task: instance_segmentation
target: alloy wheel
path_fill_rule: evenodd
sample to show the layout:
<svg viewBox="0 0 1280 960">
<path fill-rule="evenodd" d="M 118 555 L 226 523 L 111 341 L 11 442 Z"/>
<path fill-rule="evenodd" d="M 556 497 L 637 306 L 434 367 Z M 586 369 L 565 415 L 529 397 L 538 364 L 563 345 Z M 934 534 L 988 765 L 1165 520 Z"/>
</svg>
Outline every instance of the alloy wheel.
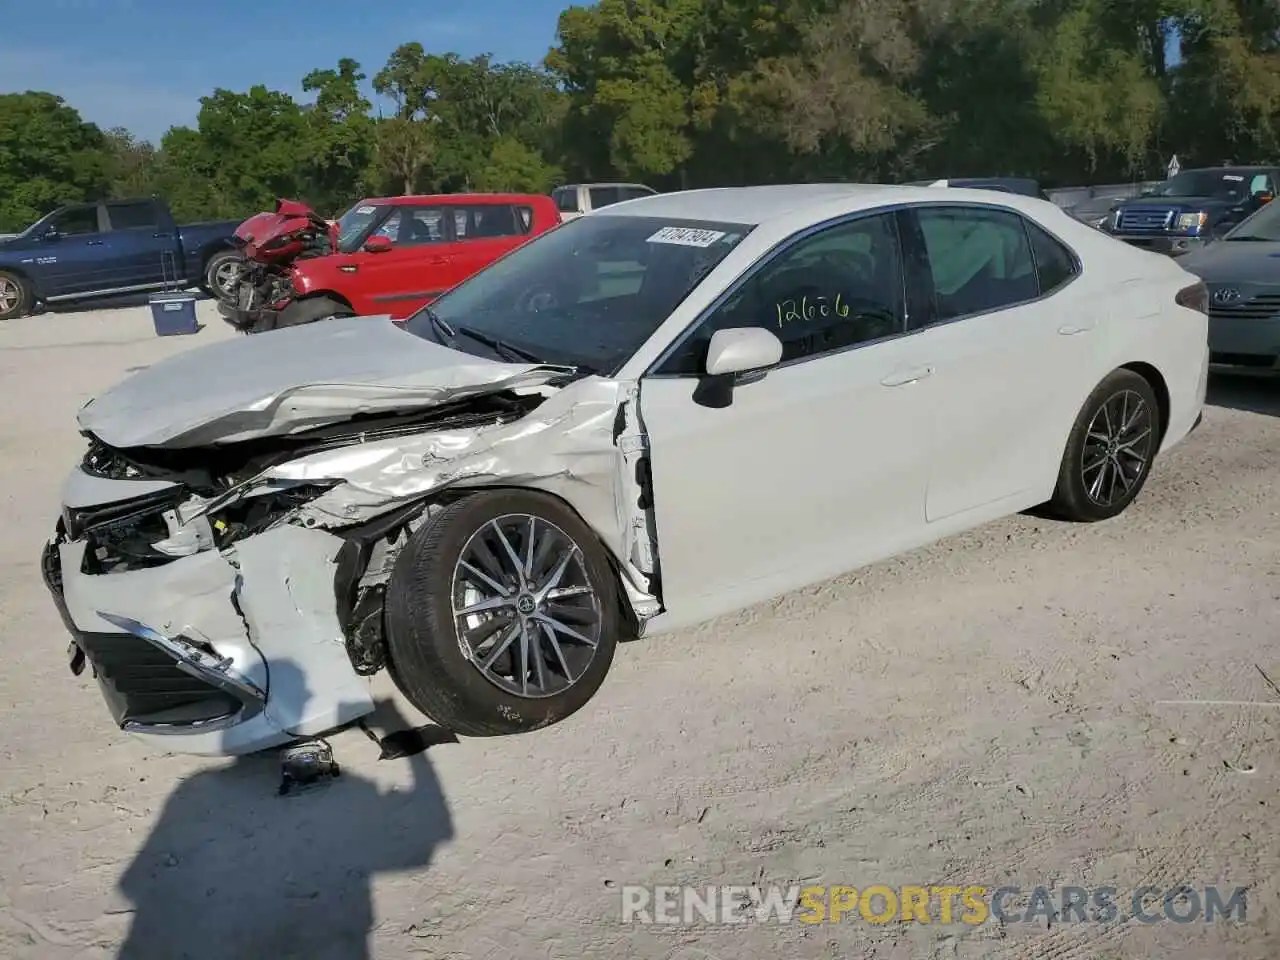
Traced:
<svg viewBox="0 0 1280 960">
<path fill-rule="evenodd" d="M 228 260 L 218 265 L 214 271 L 213 280 L 215 286 L 227 297 L 233 296 L 239 278 L 240 266 L 236 260 Z"/>
<path fill-rule="evenodd" d="M 1088 500 L 1101 507 L 1109 507 L 1130 497 L 1150 464 L 1155 436 L 1152 410 L 1143 397 L 1131 390 L 1123 390 L 1113 395 L 1101 405 L 1093 417 L 1086 433 L 1080 473 Z"/>
<path fill-rule="evenodd" d="M 509 693 L 526 698 L 544 698 L 564 692 L 583 676 L 595 655 L 603 625 L 601 601 L 589 577 L 582 549 L 567 533 L 545 519 L 525 514 L 508 514 L 486 523 L 467 540 L 454 567 L 452 587 L 452 611 L 461 652 L 487 680 Z"/>
<path fill-rule="evenodd" d="M 16 309 L 20 302 L 22 294 L 17 282 L 7 277 L 0 277 L 0 314 L 7 314 Z"/>
</svg>

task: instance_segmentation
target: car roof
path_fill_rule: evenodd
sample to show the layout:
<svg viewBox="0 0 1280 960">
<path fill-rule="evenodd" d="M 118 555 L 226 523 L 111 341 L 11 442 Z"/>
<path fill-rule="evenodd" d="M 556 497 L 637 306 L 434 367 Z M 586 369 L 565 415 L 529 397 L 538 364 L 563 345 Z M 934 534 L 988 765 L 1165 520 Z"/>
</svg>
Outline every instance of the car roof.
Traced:
<svg viewBox="0 0 1280 960">
<path fill-rule="evenodd" d="M 549 197 L 538 194 L 504 193 L 455 193 L 453 194 L 421 195 L 409 195 L 392 197 L 370 198 L 360 201 L 361 205 L 381 205 L 394 206 L 427 204 L 450 205 L 473 204 L 527 203 L 548 201 Z"/>
<path fill-rule="evenodd" d="M 730 223 L 757 226 L 775 221 L 805 219 L 817 224 L 831 215 L 897 203 L 961 202 L 985 205 L 1001 205 L 1023 209 L 1040 209 L 1047 201 L 1016 194 L 977 189 L 924 187 L 875 184 L 824 183 L 700 189 L 647 196 L 602 208 L 588 216 L 633 216 Z"/>
</svg>

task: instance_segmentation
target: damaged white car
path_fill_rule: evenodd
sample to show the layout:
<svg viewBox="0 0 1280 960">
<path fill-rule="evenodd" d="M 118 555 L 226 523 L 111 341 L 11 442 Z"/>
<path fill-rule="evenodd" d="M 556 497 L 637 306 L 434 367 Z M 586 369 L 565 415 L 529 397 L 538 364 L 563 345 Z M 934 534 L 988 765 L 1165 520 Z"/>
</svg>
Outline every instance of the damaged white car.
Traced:
<svg viewBox="0 0 1280 960">
<path fill-rule="evenodd" d="M 372 711 L 367 677 L 386 668 L 408 699 L 436 721 L 463 735 L 495 735 L 544 727 L 575 713 L 601 688 L 619 641 L 698 622 L 1041 503 L 1083 522 L 1115 516 L 1138 495 L 1155 459 L 1199 423 L 1208 370 L 1204 287 L 1173 262 L 1118 244 L 1039 200 L 976 191 L 848 185 L 813 185 L 696 191 L 643 198 L 587 215 L 518 249 L 398 326 L 386 318 L 346 318 L 208 345 L 138 372 L 84 407 L 78 419 L 89 448 L 64 487 L 62 516 L 42 558 L 45 577 L 71 636 L 71 670 L 93 669 L 116 723 L 167 751 L 238 755 L 325 733 Z"/>
</svg>

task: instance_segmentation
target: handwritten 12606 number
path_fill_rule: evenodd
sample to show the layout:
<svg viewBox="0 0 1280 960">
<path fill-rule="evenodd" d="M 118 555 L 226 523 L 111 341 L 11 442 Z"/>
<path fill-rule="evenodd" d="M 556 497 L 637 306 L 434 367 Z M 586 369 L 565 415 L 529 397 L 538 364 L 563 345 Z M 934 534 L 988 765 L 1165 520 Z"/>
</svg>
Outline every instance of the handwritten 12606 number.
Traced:
<svg viewBox="0 0 1280 960">
<path fill-rule="evenodd" d="M 843 302 L 841 295 L 837 294 L 833 300 L 823 297 L 812 298 L 805 296 L 799 300 L 791 299 L 776 303 L 777 323 L 780 329 L 790 323 L 818 318 L 835 317 L 844 318 L 849 316 L 850 306 Z"/>
</svg>

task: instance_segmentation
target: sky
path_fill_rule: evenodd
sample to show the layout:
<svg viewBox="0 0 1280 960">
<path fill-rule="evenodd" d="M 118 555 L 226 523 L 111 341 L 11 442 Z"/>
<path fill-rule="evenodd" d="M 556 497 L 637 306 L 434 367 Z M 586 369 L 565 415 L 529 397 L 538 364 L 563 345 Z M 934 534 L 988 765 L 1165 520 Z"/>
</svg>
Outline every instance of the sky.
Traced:
<svg viewBox="0 0 1280 960">
<path fill-rule="evenodd" d="M 431 53 L 455 52 L 466 57 L 488 52 L 500 60 L 539 62 L 554 42 L 558 15 L 571 0 L 313 0 L 303 3 L 287 0 L 0 0 L 0 93 L 39 89 L 60 95 L 86 119 L 104 128 L 121 126 L 155 143 L 171 125 L 194 125 L 201 98 L 217 86 L 241 92 L 258 83 L 302 98 L 300 79 L 313 68 L 334 67 L 341 56 L 353 57 L 371 78 L 398 44 L 417 40 Z"/>
</svg>

